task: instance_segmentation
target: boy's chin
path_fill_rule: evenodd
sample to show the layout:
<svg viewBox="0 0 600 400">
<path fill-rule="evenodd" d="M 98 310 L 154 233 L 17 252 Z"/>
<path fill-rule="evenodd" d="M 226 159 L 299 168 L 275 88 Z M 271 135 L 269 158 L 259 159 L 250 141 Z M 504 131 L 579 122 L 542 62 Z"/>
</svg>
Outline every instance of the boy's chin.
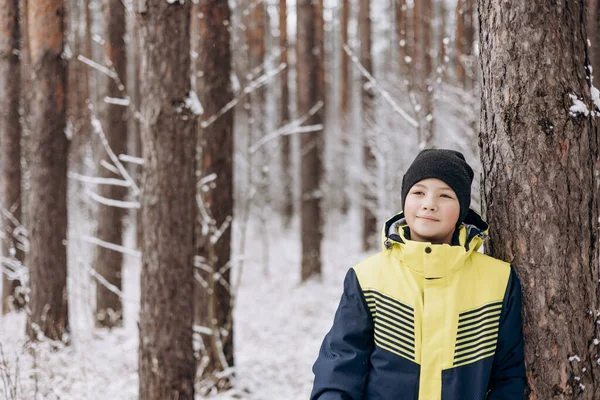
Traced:
<svg viewBox="0 0 600 400">
<path fill-rule="evenodd" d="M 432 232 L 420 232 L 416 231 L 417 237 L 422 239 L 418 241 L 430 242 L 434 244 L 439 244 L 444 242 L 447 237 L 452 235 L 446 233 Z"/>
</svg>

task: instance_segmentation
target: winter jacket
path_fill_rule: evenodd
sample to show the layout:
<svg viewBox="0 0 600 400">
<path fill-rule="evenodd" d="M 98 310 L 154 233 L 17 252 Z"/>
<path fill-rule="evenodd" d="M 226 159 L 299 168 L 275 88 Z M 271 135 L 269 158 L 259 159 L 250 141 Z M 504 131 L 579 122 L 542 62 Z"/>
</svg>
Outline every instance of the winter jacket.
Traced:
<svg viewBox="0 0 600 400">
<path fill-rule="evenodd" d="M 383 233 L 384 250 L 351 268 L 345 277 L 344 290 L 331 330 L 325 337 L 313 369 L 316 378 L 310 400 L 522 400 L 525 387 L 525 374 L 521 320 L 521 289 L 518 277 L 511 265 L 478 252 L 489 226 L 471 209 L 465 222 L 455 233 L 452 245 L 410 241 L 410 232 L 402 213 L 387 221 Z"/>
</svg>

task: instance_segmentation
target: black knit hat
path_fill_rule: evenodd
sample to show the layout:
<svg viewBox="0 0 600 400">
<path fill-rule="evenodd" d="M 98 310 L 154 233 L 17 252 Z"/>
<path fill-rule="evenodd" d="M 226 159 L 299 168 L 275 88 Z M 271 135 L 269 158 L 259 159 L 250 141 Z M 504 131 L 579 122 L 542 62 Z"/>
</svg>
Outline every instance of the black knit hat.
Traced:
<svg viewBox="0 0 600 400">
<path fill-rule="evenodd" d="M 466 217 L 469 210 L 471 195 L 471 185 L 474 175 L 472 168 L 468 165 L 462 153 L 453 150 L 439 149 L 426 149 L 419 153 L 407 171 L 403 178 L 402 187 L 402 207 L 404 208 L 406 197 L 411 187 L 415 184 L 422 180 L 430 178 L 436 178 L 441 180 L 450 186 L 456 194 L 460 205 L 460 215 L 457 225 L 461 224 Z"/>
</svg>

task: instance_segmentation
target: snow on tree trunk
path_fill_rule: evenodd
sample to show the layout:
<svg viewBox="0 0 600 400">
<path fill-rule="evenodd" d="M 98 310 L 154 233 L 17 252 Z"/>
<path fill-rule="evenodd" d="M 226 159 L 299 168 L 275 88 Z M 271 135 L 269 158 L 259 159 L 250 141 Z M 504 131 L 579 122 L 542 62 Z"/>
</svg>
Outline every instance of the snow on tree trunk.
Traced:
<svg viewBox="0 0 600 400">
<path fill-rule="evenodd" d="M 195 204 L 195 182 L 194 165 L 196 137 L 196 118 L 190 106 L 190 24 L 191 2 L 172 3 L 162 0 L 150 0 L 138 3 L 138 21 L 141 52 L 142 137 L 144 160 L 144 175 L 142 185 L 142 217 L 143 231 L 142 244 L 141 299 L 139 325 L 139 400 L 168 399 L 192 400 L 194 396 L 194 380 L 195 362 L 192 339 L 193 313 L 193 272 Z"/>
<path fill-rule="evenodd" d="M 0 235 L 0 256 L 11 259 L 15 267 L 10 269 L 17 273 L 19 265 L 24 259 L 24 254 L 18 240 L 19 232 L 14 230 L 22 223 L 21 212 L 21 127 L 19 111 L 21 82 L 20 78 L 19 43 L 20 38 L 19 21 L 19 0 L 7 0 L 5 4 L 0 11 L 0 111 L 0 167 L 0 228 L 4 236 Z M 19 290 L 21 283 L 18 278 L 2 274 L 3 285 L 2 298 L 2 313 L 21 308 L 24 300 Z"/>
<path fill-rule="evenodd" d="M 598 233 L 598 198 L 597 179 L 598 137 L 595 122 L 585 108 L 591 106 L 589 83 L 586 79 L 587 49 L 583 1 L 568 0 L 550 7 L 534 2 L 512 1 L 500 3 L 489 0 L 479 2 L 482 79 L 483 83 L 480 143 L 483 169 L 482 200 L 491 229 L 491 239 L 486 251 L 515 265 L 523 286 L 525 350 L 531 400 L 564 399 L 598 399 L 600 395 L 600 372 L 597 349 L 599 300 Z M 579 107 L 572 108 L 576 101 L 570 96 L 577 96 Z"/>
<path fill-rule="evenodd" d="M 312 276 L 317 276 L 321 274 L 321 250 L 323 217 L 321 207 L 321 201 L 322 197 L 321 186 L 323 171 L 323 161 L 324 131 L 319 131 L 308 133 L 302 133 L 300 146 L 301 158 L 301 220 L 302 266 L 301 277 L 303 282 Z M 309 111 L 320 102 L 324 102 L 324 70 L 323 57 L 324 53 L 323 38 L 323 0 L 297 0 L 297 78 L 298 112 L 299 116 L 308 115 Z M 314 115 L 307 120 L 306 125 L 316 125 L 324 123 L 324 105 Z"/>
<path fill-rule="evenodd" d="M 112 98 L 122 98 L 126 96 L 125 90 L 127 71 L 127 63 L 125 37 L 126 30 L 125 7 L 122 0 L 109 0 L 104 9 L 107 38 L 104 45 L 105 54 L 118 78 L 108 80 L 105 95 Z M 106 138 L 112 150 L 116 155 L 127 153 L 127 108 L 121 105 L 107 104 L 103 107 L 102 123 Z M 110 327 L 122 325 L 123 317 L 122 313 L 123 309 L 122 302 L 119 296 L 102 284 L 96 284 L 96 326 Z M 122 245 L 123 224 L 124 209 L 116 207 L 100 204 L 97 213 L 97 238 L 104 241 L 118 245 Z M 122 289 L 122 253 L 100 246 L 96 246 L 94 264 L 96 271 L 112 285 L 119 289 Z M 123 201 L 126 194 L 126 187 L 111 185 L 98 185 L 98 194 L 103 197 L 116 200 Z M 98 175 L 103 178 L 115 178 L 114 173 L 98 165 Z M 99 157 L 108 161 L 108 156 L 103 150 Z"/>
</svg>

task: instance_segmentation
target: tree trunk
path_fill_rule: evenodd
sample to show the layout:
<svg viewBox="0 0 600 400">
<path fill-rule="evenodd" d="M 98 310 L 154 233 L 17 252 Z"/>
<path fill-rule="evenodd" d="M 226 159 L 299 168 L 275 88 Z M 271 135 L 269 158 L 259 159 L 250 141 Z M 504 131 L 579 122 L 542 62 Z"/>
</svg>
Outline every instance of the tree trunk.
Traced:
<svg viewBox="0 0 600 400">
<path fill-rule="evenodd" d="M 138 3 L 139 36 L 141 43 L 142 140 L 144 148 L 144 176 L 142 186 L 142 220 L 143 224 L 139 356 L 139 400 L 160 399 L 193 399 L 195 362 L 192 343 L 193 307 L 193 277 L 195 194 L 194 164 L 196 137 L 196 117 L 192 112 L 195 108 L 190 102 L 190 24 L 191 2 L 169 4 L 163 0 L 150 0 Z"/>
<path fill-rule="evenodd" d="M 587 47 L 583 1 L 570 0 L 550 7 L 534 2 L 512 1 L 501 3 L 489 0 L 479 2 L 482 81 L 483 85 L 480 144 L 483 169 L 482 199 L 491 229 L 492 242 L 486 246 L 489 253 L 516 266 L 523 287 L 525 352 L 530 393 L 528 399 L 600 399 L 600 372 L 596 345 L 599 303 L 598 294 L 598 195 L 597 182 L 598 138 L 594 118 L 586 114 L 570 112 L 575 94 L 589 108 L 591 104 L 589 83 L 586 79 Z"/>
<path fill-rule="evenodd" d="M 440 20 L 439 37 L 439 41 L 438 45 L 439 51 L 439 56 L 438 58 L 440 67 L 442 68 L 441 77 L 442 81 L 444 81 L 446 76 L 446 59 L 448 54 L 447 51 L 447 38 L 446 34 L 447 26 L 447 22 L 446 7 L 445 3 L 442 1 L 438 3 L 438 12 Z"/>
<path fill-rule="evenodd" d="M 598 82 L 600 78 L 600 0 L 587 0 L 587 18 L 588 36 L 590 43 L 590 62 L 593 68 L 594 82 L 594 86 L 599 86 Z"/>
<path fill-rule="evenodd" d="M 399 53 L 398 51 L 400 69 L 401 75 L 401 79 L 408 81 L 410 73 L 410 67 L 407 61 L 407 57 L 410 57 L 409 49 L 413 47 L 409 44 L 409 29 L 407 15 L 408 7 L 405 0 L 399 0 L 395 2 L 396 6 L 396 21 L 395 25 L 396 31 L 396 37 L 398 41 L 398 45 Z"/>
<path fill-rule="evenodd" d="M 476 27 L 475 0 L 465 0 L 466 2 L 463 14 L 464 24 L 464 44 L 463 51 L 466 57 L 466 71 L 465 77 L 466 89 L 471 90 L 475 85 L 477 80 L 476 77 L 476 69 L 474 63 L 474 50 Z"/>
<path fill-rule="evenodd" d="M 92 60 L 91 51 L 91 40 L 88 1 L 70 0 L 71 8 L 69 12 L 69 18 L 72 25 L 70 29 L 73 42 L 69 45 L 73 51 L 73 55 L 69 61 L 68 106 L 68 117 L 72 133 L 69 146 L 69 170 L 82 174 L 87 174 L 85 165 L 86 149 L 90 146 L 91 136 L 89 101 L 89 67 L 77 59 L 80 54 Z M 74 182 L 75 191 L 82 192 L 85 186 L 80 182 Z"/>
<path fill-rule="evenodd" d="M 134 82 L 134 108 L 138 113 L 141 109 L 141 82 L 140 78 L 141 70 L 141 58 L 142 58 L 139 34 L 139 31 L 135 31 L 132 35 L 134 39 L 134 72 L 133 76 Z M 138 157 L 143 158 L 143 146 L 141 138 L 141 122 L 138 115 L 134 115 L 134 138 L 135 156 Z M 142 218 L 142 210 L 140 209 L 136 210 L 136 247 L 141 250 L 142 242 L 142 233 L 143 229 Z M 143 175 L 143 166 L 136 166 L 135 180 L 140 183 Z M 137 22 L 134 23 L 134 27 L 137 23 Z"/>
<path fill-rule="evenodd" d="M 341 64 L 340 79 L 340 122 L 339 161 L 338 168 L 342 168 L 339 175 L 341 192 L 341 210 L 343 215 L 347 215 L 350 207 L 349 184 L 349 178 L 346 172 L 348 156 L 350 149 L 349 138 L 352 134 L 352 128 L 350 111 L 351 107 L 352 79 L 352 70 L 350 62 L 350 58 L 344 49 L 344 45 L 350 46 L 348 29 L 350 17 L 350 0 L 342 0 L 341 5 L 341 14 L 340 18 L 341 26 L 341 33 L 340 60 Z"/>
<path fill-rule="evenodd" d="M 232 298 L 230 290 L 231 250 L 231 223 L 233 215 L 233 134 L 234 114 L 230 111 L 210 125 L 200 130 L 199 141 L 199 172 L 202 183 L 197 192 L 201 204 L 199 217 L 196 223 L 197 255 L 201 257 L 203 265 L 195 270 L 195 290 L 196 324 L 209 329 L 211 334 L 201 333 L 202 343 L 197 374 L 200 378 L 202 387 L 205 394 L 215 387 L 220 391 L 231 387 L 231 376 L 226 371 L 234 366 Z M 230 78 L 232 66 L 232 54 L 230 44 L 230 29 L 231 13 L 228 3 L 217 0 L 208 0 L 199 5 L 200 22 L 199 73 L 198 85 L 200 101 L 204 106 L 204 120 L 216 114 L 234 98 Z"/>
<path fill-rule="evenodd" d="M 247 37 L 249 56 L 248 54 L 249 67 L 251 74 L 257 77 L 262 75 L 261 68 L 266 67 L 265 62 L 266 48 L 265 43 L 267 30 L 266 25 L 267 21 L 266 8 L 264 1 L 253 2 L 249 7 L 250 13 L 248 20 Z M 268 172 L 268 162 L 269 154 L 265 146 L 261 146 L 254 155 L 250 156 L 251 163 L 250 167 L 259 172 L 256 202 L 259 209 L 262 209 L 270 203 L 268 185 L 269 181 Z M 251 143 L 254 144 L 266 134 L 265 130 L 266 114 L 266 92 L 264 86 L 254 90 L 249 96 L 251 107 L 252 128 L 250 132 Z"/>
<path fill-rule="evenodd" d="M 297 0 L 297 70 L 298 114 L 302 116 L 307 114 L 311 108 L 321 102 L 323 106 L 311 117 L 307 120 L 306 124 L 311 125 L 324 124 L 324 79 L 323 58 L 324 53 L 323 40 L 323 0 L 314 1 L 310 0 Z M 323 169 L 322 153 L 323 149 L 323 131 L 308 133 L 302 133 L 300 147 L 301 157 L 301 203 L 302 281 L 321 274 L 321 249 L 323 220 L 321 206 L 322 193 L 321 184 Z"/>
<path fill-rule="evenodd" d="M 422 23 L 423 17 L 423 6 L 422 1 L 413 1 L 412 28 L 412 55 L 411 53 L 412 60 L 411 62 L 413 70 L 413 80 L 420 81 L 422 75 L 423 55 L 424 50 L 423 45 L 423 27 Z"/>
<path fill-rule="evenodd" d="M 464 64 L 465 52 L 465 15 L 464 17 L 465 9 L 465 2 L 468 0 L 458 0 L 457 2 L 455 15 L 456 19 L 455 46 L 455 71 L 458 84 L 464 88 L 467 85 L 466 80 L 466 73 Z"/>
<path fill-rule="evenodd" d="M 21 148 L 20 144 L 21 136 L 21 127 L 19 111 L 21 80 L 19 53 L 20 46 L 19 9 L 19 0 L 7 0 L 0 13 L 0 191 L 0 225 L 3 235 L 0 234 L 0 256 L 10 259 L 11 266 L 4 262 L 0 262 L 3 267 L 18 273 L 24 258 L 23 249 L 18 239 L 19 231 L 14 229 L 22 224 L 21 209 Z M 20 289 L 21 283 L 18 278 L 0 272 L 3 278 L 2 305 L 2 313 L 6 313 L 14 309 L 21 309 L 24 305 L 24 299 Z"/>
<path fill-rule="evenodd" d="M 30 275 L 30 302 L 31 312 L 27 326 L 28 336 L 33 340 L 38 339 L 40 333 L 51 339 L 61 340 L 68 329 L 66 237 L 67 231 L 67 167 L 68 141 L 65 133 L 66 123 L 67 64 L 63 57 L 65 34 L 65 8 L 62 0 L 39 0 L 28 5 L 29 48 L 33 73 L 32 85 L 36 88 L 32 97 L 31 111 L 30 170 L 29 237 L 30 247 L 27 259 Z"/>
<path fill-rule="evenodd" d="M 112 98 L 121 98 L 125 96 L 125 88 L 127 73 L 127 63 L 125 37 L 126 30 L 125 7 L 122 0 L 105 0 L 105 8 L 106 34 L 105 49 L 106 57 L 110 62 L 119 80 L 109 79 L 105 95 Z M 106 137 L 111 148 L 116 155 L 127 153 L 127 108 L 119 105 L 106 104 L 103 110 L 102 122 Z M 123 321 L 123 309 L 122 302 L 119 296 L 102 284 L 96 284 L 96 325 L 103 327 L 121 326 Z M 97 214 L 97 239 L 118 245 L 122 245 L 123 226 L 122 221 L 125 211 L 121 208 L 99 204 Z M 121 252 L 108 249 L 98 245 L 95 250 L 94 266 L 97 272 L 111 284 L 120 290 L 122 286 L 122 266 L 123 256 Z M 98 194 L 105 198 L 123 201 L 126 194 L 126 188 L 113 185 L 98 185 Z M 98 175 L 102 178 L 115 178 L 114 174 L 105 168 L 98 166 Z M 103 153 L 107 159 L 107 154 Z"/>
<path fill-rule="evenodd" d="M 280 117 L 282 126 L 290 122 L 289 75 L 290 65 L 289 67 L 288 49 L 287 20 L 287 0 L 279 0 L 280 7 L 279 18 L 281 62 L 288 65 L 281 73 L 281 115 Z M 283 212 L 284 226 L 289 227 L 293 214 L 293 192 L 292 188 L 293 182 L 291 139 L 290 135 L 281 136 L 282 165 L 283 183 L 284 187 Z"/>
<path fill-rule="evenodd" d="M 431 148 L 433 144 L 434 134 L 435 129 L 434 122 L 434 106 L 433 102 L 434 98 L 433 86 L 434 76 L 434 66 L 432 54 L 433 48 L 433 43 L 432 39 L 433 31 L 433 7 L 432 0 L 423 0 L 422 34 L 423 40 L 423 82 L 422 86 L 423 91 L 422 95 L 423 101 L 423 118 L 421 122 L 423 135 L 421 144 L 422 148 Z"/>
<path fill-rule="evenodd" d="M 368 79 L 363 75 L 361 81 L 362 128 L 363 138 L 363 165 L 364 169 L 362 193 L 362 213 L 363 217 L 362 232 L 362 247 L 364 251 L 374 248 L 378 231 L 377 220 L 374 210 L 377 210 L 377 197 L 372 188 L 377 176 L 377 170 L 376 161 L 373 153 L 375 144 L 374 137 L 375 116 L 374 109 L 374 95 L 369 85 Z M 362 65 L 369 73 L 373 74 L 371 50 L 371 11 L 370 0 L 360 0 L 359 4 L 358 27 L 358 36 L 360 43 L 360 61 Z"/>
</svg>

